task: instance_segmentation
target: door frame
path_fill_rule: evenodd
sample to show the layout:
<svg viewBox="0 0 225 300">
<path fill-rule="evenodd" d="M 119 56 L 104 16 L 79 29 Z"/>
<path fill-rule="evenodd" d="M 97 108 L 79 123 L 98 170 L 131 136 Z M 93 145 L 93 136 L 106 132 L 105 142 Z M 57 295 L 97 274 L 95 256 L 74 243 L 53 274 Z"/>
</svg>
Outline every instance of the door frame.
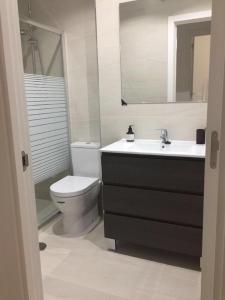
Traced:
<svg viewBox="0 0 225 300">
<path fill-rule="evenodd" d="M 176 102 L 176 90 L 177 68 L 177 26 L 182 24 L 186 24 L 202 22 L 211 21 L 212 15 L 212 11 L 210 10 L 206 10 L 208 11 L 203 11 L 195 13 L 191 13 L 179 15 L 170 16 L 168 19 L 168 74 L 167 97 L 167 102 L 171 103 Z"/>
<path fill-rule="evenodd" d="M 30 150 L 24 88 L 21 44 L 20 39 L 18 6 L 16 0 L 1 0 L 0 5 L 0 112 L 2 125 L 0 137 L 4 142 L 0 148 L 0 160 L 6 168 L 0 168 L 0 178 L 1 189 L 7 196 L 7 200 L 0 212 L 0 220 L 5 220 L 5 226 L 0 226 L 0 245 L 6 245 L 0 249 L 4 257 L 5 268 L 0 270 L 1 282 L 0 299 L 35 300 L 43 300 L 43 292 L 41 278 L 40 261 L 34 190 L 32 178 L 32 171 L 30 167 L 24 173 L 21 161 L 21 151 L 25 150 L 30 156 Z M 205 192 L 207 193 L 205 201 L 202 276 L 202 300 L 223 300 L 225 295 L 225 288 L 222 284 L 225 280 L 225 257 L 224 253 L 225 247 L 225 186 L 222 181 L 225 175 L 225 118 L 220 122 L 213 117 L 222 113 L 225 117 L 225 17 L 224 0 L 214 0 L 211 66 L 211 77 L 209 101 L 207 142 L 206 173 L 206 183 Z M 210 170 L 210 162 L 211 128 L 220 132 L 219 170 Z M 214 187 L 211 188 L 212 177 L 214 177 Z M 216 200 L 212 202 L 212 198 L 217 194 Z M 12 277 L 15 281 L 12 289 Z M 216 106 L 213 102 L 216 98 Z M 7 175 L 7 180 L 3 180 Z"/>
<path fill-rule="evenodd" d="M 1 226 L 0 231 L 0 248 L 3 267 L 0 268 L 0 299 L 15 300 L 43 300 L 43 292 L 41 274 L 37 224 L 35 198 L 31 167 L 29 166 L 25 172 L 23 169 L 21 152 L 24 151 L 31 157 L 28 129 L 28 123 L 26 109 L 21 44 L 20 35 L 18 5 L 16 0 L 2 0 L 0 3 L 0 106 L 1 128 L 0 136 L 1 140 L 0 155 L 1 166 L 0 171 L 0 184 L 2 201 L 0 213 Z"/>
<path fill-rule="evenodd" d="M 225 280 L 225 187 L 224 183 L 225 173 L 225 11 L 224 0 L 214 0 L 213 3 L 211 56 L 210 68 L 209 91 L 208 116 L 207 123 L 207 144 L 205 180 L 204 218 L 203 231 L 203 247 L 202 270 L 202 300 L 221 300 L 225 299 L 225 288 L 224 284 Z M 217 164 L 215 168 L 210 167 L 212 153 L 217 156 Z M 213 142 L 212 138 L 212 132 L 218 133 L 218 140 Z M 217 146 L 216 150 L 212 149 Z"/>
</svg>

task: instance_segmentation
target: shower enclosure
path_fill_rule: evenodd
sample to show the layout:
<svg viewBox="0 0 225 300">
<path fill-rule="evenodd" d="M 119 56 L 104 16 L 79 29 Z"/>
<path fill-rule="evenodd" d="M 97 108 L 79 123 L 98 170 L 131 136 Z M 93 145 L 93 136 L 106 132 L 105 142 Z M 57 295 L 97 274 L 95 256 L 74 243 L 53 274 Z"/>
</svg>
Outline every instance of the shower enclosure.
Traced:
<svg viewBox="0 0 225 300">
<path fill-rule="evenodd" d="M 32 164 L 36 198 L 38 222 L 39 226 L 47 221 L 58 212 L 51 199 L 49 192 L 50 185 L 70 173 L 71 164 L 70 159 L 70 146 L 67 100 L 64 75 L 64 69 L 62 43 L 62 36 L 58 32 L 46 29 L 46 27 L 32 21 L 21 19 L 20 24 L 21 42 L 22 46 L 24 69 L 24 78 L 26 93 L 31 148 L 32 152 Z"/>
</svg>

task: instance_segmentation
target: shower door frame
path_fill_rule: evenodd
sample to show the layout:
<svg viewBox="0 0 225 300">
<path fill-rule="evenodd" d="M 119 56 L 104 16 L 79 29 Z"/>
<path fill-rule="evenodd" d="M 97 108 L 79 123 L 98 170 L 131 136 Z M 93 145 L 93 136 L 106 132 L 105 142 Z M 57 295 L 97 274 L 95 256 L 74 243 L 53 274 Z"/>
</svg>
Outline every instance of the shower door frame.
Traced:
<svg viewBox="0 0 225 300">
<path fill-rule="evenodd" d="M 66 33 L 63 31 L 56 28 L 52 26 L 43 24 L 33 20 L 25 16 L 19 16 L 19 21 L 26 24 L 32 25 L 40 29 L 59 35 L 61 39 L 62 54 L 63 66 L 64 77 L 65 85 L 65 90 L 66 98 L 67 110 L 68 130 L 69 144 L 71 144 L 71 129 L 69 125 L 70 124 L 71 124 L 70 120 L 69 105 L 69 98 L 68 77 L 68 70 L 67 59 L 68 55 L 66 50 L 67 48 L 67 40 Z M 56 208 L 50 215 L 49 213 L 48 219 L 46 218 L 42 223 L 38 225 L 39 229 L 42 226 L 52 218 L 60 211 Z M 35 197 L 35 201 L 39 201 L 36 199 Z M 70 148 L 69 146 L 69 150 L 70 152 Z"/>
<path fill-rule="evenodd" d="M 27 17 L 23 16 L 19 18 L 20 21 L 27 24 L 32 25 L 36 27 L 40 28 L 47 31 L 55 33 L 59 35 L 63 35 L 64 32 L 56 28 L 49 25 L 45 25 L 38 22 L 34 21 Z"/>
</svg>

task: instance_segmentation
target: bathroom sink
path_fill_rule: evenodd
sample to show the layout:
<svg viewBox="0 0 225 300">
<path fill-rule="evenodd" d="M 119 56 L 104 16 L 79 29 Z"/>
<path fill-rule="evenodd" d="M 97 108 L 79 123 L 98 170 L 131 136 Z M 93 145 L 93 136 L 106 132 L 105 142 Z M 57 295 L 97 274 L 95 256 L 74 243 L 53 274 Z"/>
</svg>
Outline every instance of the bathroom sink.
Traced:
<svg viewBox="0 0 225 300">
<path fill-rule="evenodd" d="M 160 140 L 136 139 L 134 143 L 128 142 L 124 139 L 123 139 L 116 142 L 101 149 L 101 152 L 116 153 L 138 154 L 147 155 L 167 156 L 188 157 L 205 158 L 205 145 L 198 145 L 193 141 L 181 141 L 175 140 L 170 142 L 172 143 L 168 145 L 163 144 Z"/>
</svg>

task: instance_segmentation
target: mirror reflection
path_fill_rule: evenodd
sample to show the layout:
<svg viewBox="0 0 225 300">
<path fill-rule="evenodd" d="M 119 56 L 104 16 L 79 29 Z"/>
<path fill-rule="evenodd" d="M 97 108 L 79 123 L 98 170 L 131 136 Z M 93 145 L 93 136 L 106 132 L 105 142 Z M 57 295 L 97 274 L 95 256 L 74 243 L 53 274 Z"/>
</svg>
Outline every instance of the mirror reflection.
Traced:
<svg viewBox="0 0 225 300">
<path fill-rule="evenodd" d="M 207 102 L 208 98 L 208 92 L 211 26 L 211 0 L 202 0 L 198 1 L 186 0 L 139 0 L 120 4 L 120 28 L 121 62 L 122 96 L 123 103 L 131 104 L 160 103 L 172 103 L 176 102 L 180 103 Z"/>
</svg>

